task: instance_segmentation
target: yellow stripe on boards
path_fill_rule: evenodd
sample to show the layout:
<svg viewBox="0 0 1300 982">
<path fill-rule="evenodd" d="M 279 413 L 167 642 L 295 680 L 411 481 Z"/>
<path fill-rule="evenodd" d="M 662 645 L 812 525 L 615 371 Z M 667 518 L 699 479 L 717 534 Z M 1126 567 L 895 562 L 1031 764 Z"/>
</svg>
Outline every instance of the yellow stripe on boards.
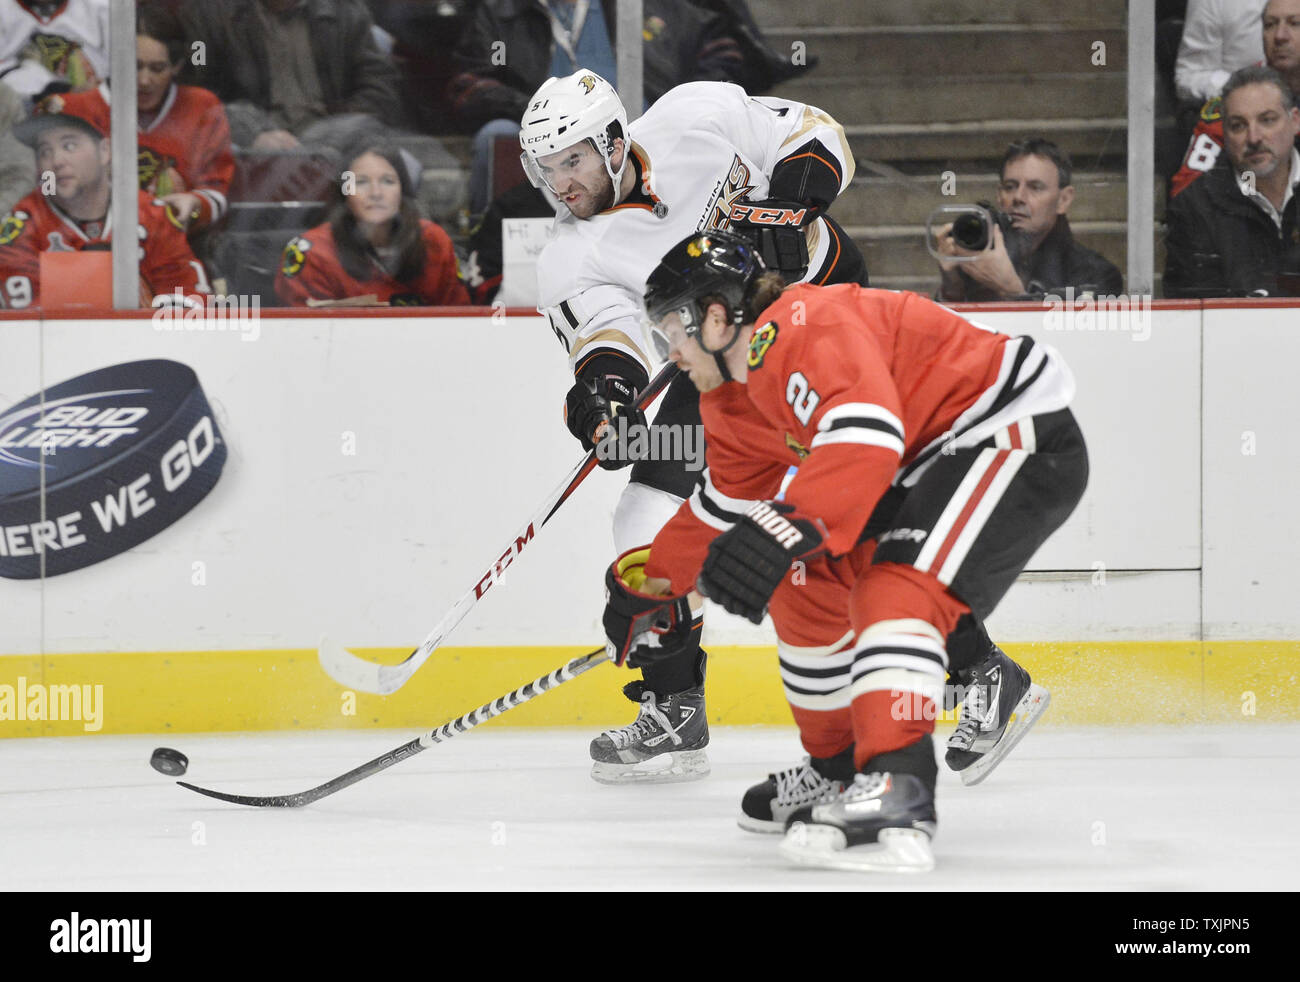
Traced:
<svg viewBox="0 0 1300 982">
<path fill-rule="evenodd" d="M 428 729 L 458 717 L 557 668 L 586 649 L 561 646 L 497 648 L 450 647 L 439 650 L 402 690 L 389 697 L 347 692 L 322 673 L 312 649 L 64 654 L 0 656 L 0 737 L 378 727 Z M 1052 705 L 1040 725 L 1132 725 L 1300 719 L 1300 641 L 1233 641 L 1229 642 L 1114 642 L 1007 644 L 1004 649 L 1052 692 Z M 774 647 L 710 647 L 707 693 L 710 723 L 729 725 L 792 725 L 792 717 L 784 700 Z M 631 722 L 637 708 L 622 696 L 621 687 L 640 673 L 603 666 L 493 720 L 491 726 L 577 726 L 594 731 Z M 409 649 L 355 649 L 357 655 L 397 663 L 409 653 Z M 72 709 L 71 688 L 91 698 L 77 719 L 51 718 Z M 98 709 L 99 721 L 86 718 L 90 709 Z"/>
</svg>

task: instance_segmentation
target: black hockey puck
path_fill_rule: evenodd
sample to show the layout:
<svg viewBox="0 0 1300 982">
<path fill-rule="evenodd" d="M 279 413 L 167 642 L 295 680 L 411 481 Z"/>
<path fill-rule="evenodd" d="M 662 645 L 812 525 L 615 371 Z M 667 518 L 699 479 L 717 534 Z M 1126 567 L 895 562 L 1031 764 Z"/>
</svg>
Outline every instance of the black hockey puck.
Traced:
<svg viewBox="0 0 1300 982">
<path fill-rule="evenodd" d="M 188 759 L 183 753 L 169 748 L 161 747 L 154 750 L 150 762 L 154 769 L 168 776 L 177 777 L 185 774 L 188 766 Z"/>
</svg>

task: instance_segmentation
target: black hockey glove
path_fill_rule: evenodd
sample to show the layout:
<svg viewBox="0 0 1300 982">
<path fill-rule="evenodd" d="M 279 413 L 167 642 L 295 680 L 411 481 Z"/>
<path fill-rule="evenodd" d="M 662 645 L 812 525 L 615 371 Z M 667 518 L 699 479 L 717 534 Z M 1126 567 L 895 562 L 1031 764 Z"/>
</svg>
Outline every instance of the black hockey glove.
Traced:
<svg viewBox="0 0 1300 982">
<path fill-rule="evenodd" d="M 691 611 L 685 595 L 658 595 L 642 592 L 646 576 L 644 570 L 650 551 L 648 546 L 623 553 L 611 566 L 606 575 L 606 607 L 603 618 L 607 650 L 616 664 L 638 667 L 672 657 L 690 645 L 694 628 Z"/>
<path fill-rule="evenodd" d="M 759 253 L 768 269 L 779 272 L 789 282 L 799 281 L 806 274 L 809 264 L 809 254 L 803 228 L 817 217 L 819 211 L 816 207 L 789 200 L 768 199 L 756 202 L 742 201 L 731 206 L 730 215 L 733 231 L 748 238 Z"/>
<path fill-rule="evenodd" d="M 731 613 L 743 616 L 756 624 L 761 623 L 771 597 L 795 560 L 821 552 L 826 530 L 821 522 L 796 515 L 793 506 L 785 503 L 758 502 L 733 527 L 712 541 L 695 589 Z"/>
<path fill-rule="evenodd" d="M 596 449 L 597 435 L 602 423 L 610 423 L 610 433 L 597 453 L 598 465 L 607 470 L 617 470 L 634 462 L 618 441 L 619 434 L 635 432 L 636 427 L 644 429 L 647 424 L 644 412 L 636 406 L 637 392 L 627 380 L 619 376 L 603 375 L 588 381 L 578 380 L 566 395 L 565 418 L 569 431 L 582 443 L 584 450 Z"/>
</svg>

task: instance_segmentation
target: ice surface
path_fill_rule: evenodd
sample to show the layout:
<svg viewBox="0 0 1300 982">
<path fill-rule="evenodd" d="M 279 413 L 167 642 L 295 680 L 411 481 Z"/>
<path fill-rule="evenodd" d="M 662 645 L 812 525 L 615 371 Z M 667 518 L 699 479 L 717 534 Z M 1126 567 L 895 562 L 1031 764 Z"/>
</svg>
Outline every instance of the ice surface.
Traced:
<svg viewBox="0 0 1300 982">
<path fill-rule="evenodd" d="M 913 877 L 795 869 L 776 854 L 777 837 L 743 832 L 734 822 L 746 787 L 803 755 L 792 728 L 713 728 L 710 778 L 685 785 L 602 787 L 588 777 L 588 731 L 484 728 L 436 747 L 305 809 L 252 809 L 199 797 L 149 768 L 148 755 L 161 744 L 188 754 L 190 782 L 242 794 L 300 792 L 412 739 L 409 731 L 11 739 L 0 741 L 0 865 L 7 890 L 528 890 L 532 889 L 915 890 L 1291 890 L 1300 871 L 1300 839 L 1293 832 L 1300 805 L 1300 725 L 1242 723 L 1231 726 L 1035 730 L 986 783 L 966 789 L 941 764 L 935 872 Z"/>
</svg>

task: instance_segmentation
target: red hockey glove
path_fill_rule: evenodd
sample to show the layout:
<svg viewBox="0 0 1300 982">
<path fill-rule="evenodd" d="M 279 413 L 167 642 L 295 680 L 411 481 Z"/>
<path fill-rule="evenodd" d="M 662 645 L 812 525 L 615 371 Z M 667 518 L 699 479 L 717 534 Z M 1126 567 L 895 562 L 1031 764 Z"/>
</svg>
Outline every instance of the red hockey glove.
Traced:
<svg viewBox="0 0 1300 982">
<path fill-rule="evenodd" d="M 616 664 L 640 667 L 675 655 L 689 644 L 693 628 L 691 611 L 685 595 L 659 595 L 643 592 L 642 588 L 646 578 L 644 568 L 651 550 L 646 546 L 623 553 L 606 573 L 606 607 L 603 619 L 607 650 Z"/>
<path fill-rule="evenodd" d="M 712 541 L 695 589 L 731 613 L 738 614 L 757 624 L 761 622 L 772 594 L 788 572 L 793 561 L 820 553 L 826 532 L 820 521 L 797 515 L 791 504 L 759 501 L 733 527 Z"/>
</svg>

